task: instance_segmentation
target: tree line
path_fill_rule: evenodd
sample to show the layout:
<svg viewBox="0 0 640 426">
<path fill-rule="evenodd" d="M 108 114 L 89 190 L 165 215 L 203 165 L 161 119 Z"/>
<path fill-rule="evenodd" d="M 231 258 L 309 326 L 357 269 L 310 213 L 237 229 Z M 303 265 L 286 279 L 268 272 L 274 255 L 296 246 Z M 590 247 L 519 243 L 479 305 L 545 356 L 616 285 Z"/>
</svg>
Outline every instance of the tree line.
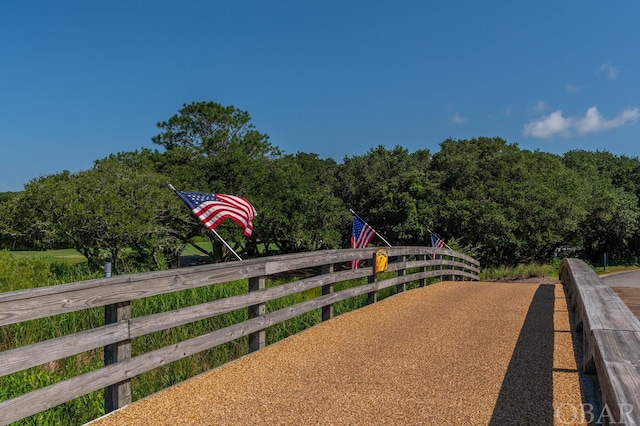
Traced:
<svg viewBox="0 0 640 426">
<path fill-rule="evenodd" d="M 438 233 L 452 248 L 471 254 L 488 266 L 548 261 L 568 253 L 597 263 L 604 253 L 617 262 L 635 262 L 640 255 L 639 231 L 640 161 L 636 157 L 617 156 L 605 151 L 570 151 L 562 155 L 525 150 L 498 137 L 443 141 L 437 153 L 426 149 L 410 152 L 399 145 L 391 150 L 379 145 L 361 156 L 345 157 L 341 163 L 310 153 L 285 154 L 251 123 L 249 112 L 213 102 L 196 102 L 184 105 L 174 116 L 157 124 L 160 133 L 151 139 L 160 148 L 118 153 L 96 161 L 91 169 L 75 173 L 66 171 L 33 179 L 20 192 L 0 194 L 0 246 L 5 248 L 30 247 L 46 248 L 71 247 L 81 252 L 96 269 L 109 259 L 118 273 L 138 268 L 175 267 L 186 244 L 210 239 L 213 249 L 201 249 L 216 262 L 231 259 L 230 251 L 198 221 L 168 187 L 169 182 L 182 191 L 222 193 L 248 198 L 258 211 L 252 236 L 245 239 L 240 228 L 229 220 L 216 229 L 243 258 L 322 249 L 349 247 L 352 208 L 393 245 L 430 245 L 429 230 Z"/>
</svg>

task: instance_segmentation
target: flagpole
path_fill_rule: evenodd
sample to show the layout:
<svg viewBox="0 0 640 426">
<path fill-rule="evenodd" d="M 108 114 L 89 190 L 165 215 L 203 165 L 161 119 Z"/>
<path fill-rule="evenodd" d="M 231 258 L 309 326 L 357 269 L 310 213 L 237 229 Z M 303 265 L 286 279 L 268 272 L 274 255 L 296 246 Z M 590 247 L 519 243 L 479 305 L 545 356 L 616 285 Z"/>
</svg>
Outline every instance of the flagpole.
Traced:
<svg viewBox="0 0 640 426">
<path fill-rule="evenodd" d="M 429 233 L 434 235 L 442 241 L 443 243 L 448 249 L 453 251 L 454 250 L 450 248 L 439 235 L 433 232 L 428 229 L 428 231 Z"/>
<path fill-rule="evenodd" d="M 230 246 L 214 229 L 211 229 L 211 233 L 212 231 L 225 245 L 241 262 L 243 260 Z"/>
<path fill-rule="evenodd" d="M 241 261 L 243 260 L 236 252 L 236 251 L 232 249 L 230 245 L 213 229 L 210 229 L 211 232 L 215 234 L 230 251 Z M 173 186 L 172 184 L 168 184 L 168 185 L 172 191 L 176 192 L 177 191 Z"/>
<path fill-rule="evenodd" d="M 393 247 L 392 246 L 387 240 L 365 221 L 352 209 L 350 209 L 350 212 L 357 217 L 363 222 L 371 228 L 381 240 L 385 242 L 389 247 Z"/>
</svg>

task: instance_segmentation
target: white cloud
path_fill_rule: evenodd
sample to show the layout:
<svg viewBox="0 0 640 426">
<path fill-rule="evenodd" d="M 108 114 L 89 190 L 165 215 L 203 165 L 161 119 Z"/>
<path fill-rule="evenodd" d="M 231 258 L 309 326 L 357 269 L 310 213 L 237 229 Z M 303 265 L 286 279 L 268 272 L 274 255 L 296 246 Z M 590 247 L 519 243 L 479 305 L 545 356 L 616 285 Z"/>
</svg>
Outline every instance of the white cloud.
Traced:
<svg viewBox="0 0 640 426">
<path fill-rule="evenodd" d="M 581 90 L 580 89 L 580 88 L 571 84 L 567 84 L 565 87 L 566 92 L 569 93 L 575 93 Z"/>
<path fill-rule="evenodd" d="M 458 113 L 457 112 L 452 116 L 450 117 L 450 121 L 453 123 L 460 124 L 465 123 L 467 120 L 467 118 L 462 116 Z"/>
<path fill-rule="evenodd" d="M 605 119 L 595 106 L 588 109 L 584 117 L 564 117 L 562 110 L 558 110 L 537 120 L 530 121 L 523 126 L 523 135 L 530 136 L 537 138 L 548 138 L 556 135 L 571 136 L 575 134 L 584 134 L 597 132 L 622 126 L 634 124 L 640 117 L 640 110 L 638 107 L 630 109 L 626 109 L 614 118 L 609 120 Z"/>
<path fill-rule="evenodd" d="M 608 77 L 609 79 L 614 80 L 619 72 L 618 68 L 615 67 L 609 63 L 605 63 L 600 66 L 600 71 L 605 73 Z"/>
<path fill-rule="evenodd" d="M 618 127 L 636 122 L 640 114 L 639 109 L 637 108 L 626 110 L 613 119 L 607 120 L 601 115 L 596 106 L 593 106 L 587 110 L 587 112 L 583 118 L 576 120 L 575 126 L 578 133 L 585 134 Z"/>
<path fill-rule="evenodd" d="M 525 136 L 532 136 L 538 138 L 547 138 L 560 133 L 566 133 L 571 125 L 570 119 L 564 118 L 561 110 L 557 110 L 549 115 L 536 121 L 532 121 L 526 124 L 525 125 L 523 131 Z"/>
</svg>

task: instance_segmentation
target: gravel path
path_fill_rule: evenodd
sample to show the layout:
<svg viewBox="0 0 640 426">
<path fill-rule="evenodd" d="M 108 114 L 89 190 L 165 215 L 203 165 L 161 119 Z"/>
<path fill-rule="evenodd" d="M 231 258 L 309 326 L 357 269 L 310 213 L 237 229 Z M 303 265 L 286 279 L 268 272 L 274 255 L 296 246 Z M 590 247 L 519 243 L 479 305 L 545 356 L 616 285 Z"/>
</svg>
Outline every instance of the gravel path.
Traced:
<svg viewBox="0 0 640 426">
<path fill-rule="evenodd" d="M 395 296 L 359 310 L 345 314 L 207 373 L 139 401 L 95 421 L 91 425 L 343 425 L 528 425 L 579 424 L 582 399 L 564 293 L 561 284 L 519 283 L 443 282 Z"/>
</svg>

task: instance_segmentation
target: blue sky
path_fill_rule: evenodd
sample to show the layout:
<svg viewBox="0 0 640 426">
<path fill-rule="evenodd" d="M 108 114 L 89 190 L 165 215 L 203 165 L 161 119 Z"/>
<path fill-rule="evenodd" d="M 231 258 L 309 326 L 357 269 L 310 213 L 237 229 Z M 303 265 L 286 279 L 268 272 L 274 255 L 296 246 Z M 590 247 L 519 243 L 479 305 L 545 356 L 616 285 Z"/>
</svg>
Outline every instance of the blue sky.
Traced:
<svg viewBox="0 0 640 426">
<path fill-rule="evenodd" d="M 198 101 L 214 101 L 248 111 L 257 130 L 270 135 L 270 141 L 287 153 L 310 152 L 341 161 L 346 156 L 362 155 L 378 145 L 437 151 L 442 140 L 498 136 L 523 148 L 561 154 L 571 149 L 606 150 L 617 155 L 640 157 L 640 2 L 629 0 L 611 2 L 580 0 L 520 2 L 510 1 L 256 1 L 26 1 L 1 3 L 0 14 L 0 192 L 20 190 L 30 179 L 67 170 L 74 172 L 90 168 L 94 161 L 112 153 L 152 147 L 151 138 L 159 132 L 156 123 L 176 114 L 183 104 Z"/>
</svg>

